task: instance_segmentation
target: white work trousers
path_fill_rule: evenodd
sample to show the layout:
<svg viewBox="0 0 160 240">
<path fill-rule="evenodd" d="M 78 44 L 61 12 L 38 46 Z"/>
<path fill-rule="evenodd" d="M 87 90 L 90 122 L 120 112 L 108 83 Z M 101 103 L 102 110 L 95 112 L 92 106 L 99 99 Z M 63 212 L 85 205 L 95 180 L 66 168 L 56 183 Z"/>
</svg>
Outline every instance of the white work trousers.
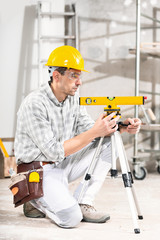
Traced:
<svg viewBox="0 0 160 240">
<path fill-rule="evenodd" d="M 53 164 L 48 164 L 43 166 L 44 171 L 43 178 L 43 188 L 44 196 L 38 199 L 31 201 L 34 206 L 43 212 L 52 220 L 58 225 L 65 228 L 74 227 L 82 220 L 82 215 L 77 199 L 81 190 L 82 182 L 81 182 L 73 195 L 71 193 L 69 190 L 68 184 L 85 175 L 88 167 L 89 167 L 98 144 L 99 140 L 95 140 L 84 148 L 76 153 L 65 158 L 62 162 L 57 165 Z M 111 144 L 110 137 L 108 137 L 103 139 L 103 145 L 92 177 L 91 178 L 82 198 L 81 203 L 86 204 L 93 205 L 93 201 L 97 193 L 101 187 L 104 181 L 107 174 L 111 167 Z"/>
</svg>

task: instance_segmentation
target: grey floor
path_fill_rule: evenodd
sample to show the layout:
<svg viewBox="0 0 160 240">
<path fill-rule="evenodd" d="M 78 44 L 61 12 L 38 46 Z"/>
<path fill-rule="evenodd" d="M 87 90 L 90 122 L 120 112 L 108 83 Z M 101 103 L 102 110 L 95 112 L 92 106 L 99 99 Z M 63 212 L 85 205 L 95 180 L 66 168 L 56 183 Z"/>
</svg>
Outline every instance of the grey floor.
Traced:
<svg viewBox="0 0 160 240">
<path fill-rule="evenodd" d="M 160 174 L 154 173 L 146 175 L 148 176 L 143 181 L 134 181 L 134 186 L 140 207 L 144 217 L 144 219 L 138 221 L 141 232 L 140 234 L 134 234 L 134 229 L 126 190 L 123 186 L 122 180 L 121 178 L 113 179 L 107 177 L 104 184 L 95 201 L 96 208 L 100 210 L 105 210 L 111 215 L 111 219 L 109 222 L 102 224 L 94 224 L 81 222 L 75 229 L 63 229 L 58 227 L 48 219 L 31 219 L 24 216 L 22 212 L 22 207 L 14 208 L 12 201 L 12 196 L 10 190 L 7 189 L 11 179 L 0 179 L 0 239 L 10 239 L 21 240 L 25 239 L 44 240 L 48 240 L 52 239 L 57 240 L 79 240 L 85 239 L 90 240 L 113 239 L 133 240 L 131 239 L 146 240 L 154 240 L 159 239 L 160 233 Z M 73 191 L 77 183 L 75 183 L 70 186 L 72 192 Z"/>
</svg>

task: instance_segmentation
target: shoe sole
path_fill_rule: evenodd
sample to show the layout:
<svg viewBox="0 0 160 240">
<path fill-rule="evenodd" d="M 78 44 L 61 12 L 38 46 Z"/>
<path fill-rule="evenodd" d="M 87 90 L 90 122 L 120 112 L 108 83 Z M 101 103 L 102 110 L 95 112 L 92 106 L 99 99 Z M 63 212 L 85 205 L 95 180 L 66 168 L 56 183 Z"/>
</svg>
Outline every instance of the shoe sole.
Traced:
<svg viewBox="0 0 160 240">
<path fill-rule="evenodd" d="M 40 215 L 36 214 L 38 215 L 29 214 L 25 214 L 24 213 L 25 217 L 32 218 L 45 218 L 47 216 L 43 215 Z"/>
<path fill-rule="evenodd" d="M 99 219 L 91 219 L 84 217 L 83 217 L 82 221 L 84 222 L 97 223 L 104 223 L 109 220 L 110 220 L 110 216 L 105 216 L 107 217 L 103 217 Z"/>
</svg>

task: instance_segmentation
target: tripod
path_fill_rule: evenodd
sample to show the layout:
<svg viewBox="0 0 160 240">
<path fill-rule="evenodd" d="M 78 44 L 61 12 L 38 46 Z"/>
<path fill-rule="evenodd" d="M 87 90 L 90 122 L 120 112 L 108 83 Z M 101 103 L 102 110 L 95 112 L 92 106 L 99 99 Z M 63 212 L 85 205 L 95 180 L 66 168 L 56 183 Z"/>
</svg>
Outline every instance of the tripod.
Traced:
<svg viewBox="0 0 160 240">
<path fill-rule="evenodd" d="M 134 231 L 136 234 L 141 232 L 140 231 L 137 219 L 137 213 L 138 215 L 138 219 L 143 219 L 143 217 L 140 211 L 140 210 L 135 192 L 133 185 L 133 181 L 132 174 L 131 174 L 127 158 L 122 140 L 121 136 L 118 130 L 111 136 L 112 152 L 112 167 L 111 174 L 112 178 L 117 176 L 116 164 L 116 160 L 115 151 L 117 148 L 117 151 L 120 163 L 122 173 L 122 177 L 127 194 L 131 211 L 133 222 L 134 227 Z M 91 179 L 93 173 L 101 150 L 104 137 L 101 137 L 90 165 L 88 168 L 86 175 L 85 173 L 84 182 L 81 191 L 78 198 L 78 202 L 80 203 L 84 193 L 89 180 Z"/>
</svg>

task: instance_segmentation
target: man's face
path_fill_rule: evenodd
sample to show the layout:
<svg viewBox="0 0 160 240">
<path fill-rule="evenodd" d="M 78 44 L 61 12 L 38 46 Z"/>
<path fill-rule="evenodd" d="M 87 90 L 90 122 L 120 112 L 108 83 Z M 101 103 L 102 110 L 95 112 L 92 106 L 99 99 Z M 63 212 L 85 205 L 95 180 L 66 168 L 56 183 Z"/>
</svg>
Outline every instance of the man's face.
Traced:
<svg viewBox="0 0 160 240">
<path fill-rule="evenodd" d="M 74 96 L 76 91 L 77 91 L 78 87 L 82 84 L 81 79 L 81 72 L 80 70 L 70 69 L 68 71 L 67 69 L 64 75 L 61 75 L 59 83 L 60 91 L 67 96 L 70 95 L 70 96 Z"/>
</svg>

